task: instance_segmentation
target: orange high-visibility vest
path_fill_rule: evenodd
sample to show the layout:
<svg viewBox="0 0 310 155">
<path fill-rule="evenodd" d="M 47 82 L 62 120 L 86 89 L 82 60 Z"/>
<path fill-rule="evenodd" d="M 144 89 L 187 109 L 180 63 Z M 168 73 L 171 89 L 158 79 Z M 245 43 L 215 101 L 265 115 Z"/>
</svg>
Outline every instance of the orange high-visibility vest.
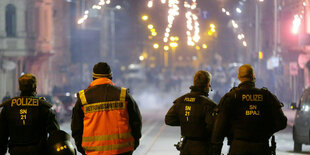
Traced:
<svg viewBox="0 0 310 155">
<path fill-rule="evenodd" d="M 134 139 L 131 133 L 129 122 L 129 117 L 127 109 L 127 102 L 125 101 L 126 95 L 126 88 L 121 88 L 120 97 L 118 101 L 108 101 L 96 103 L 92 103 L 88 104 L 83 90 L 79 92 L 79 96 L 81 100 L 82 105 L 82 109 L 84 113 L 84 126 L 82 140 L 82 146 L 85 151 L 86 155 L 107 155 L 118 154 L 128 152 L 134 150 Z"/>
</svg>

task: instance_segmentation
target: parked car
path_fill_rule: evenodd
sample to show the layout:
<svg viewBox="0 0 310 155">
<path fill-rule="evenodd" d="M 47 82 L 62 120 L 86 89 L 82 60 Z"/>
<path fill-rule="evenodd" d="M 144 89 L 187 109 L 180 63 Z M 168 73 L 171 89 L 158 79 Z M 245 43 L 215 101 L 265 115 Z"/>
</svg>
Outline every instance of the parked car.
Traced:
<svg viewBox="0 0 310 155">
<path fill-rule="evenodd" d="M 306 144 L 309 145 L 310 143 L 310 88 L 304 90 L 298 105 L 296 103 L 292 103 L 290 108 L 294 110 L 296 110 L 295 121 L 294 120 L 293 130 L 294 150 L 296 152 L 301 152 L 302 150 L 302 144 Z"/>
</svg>

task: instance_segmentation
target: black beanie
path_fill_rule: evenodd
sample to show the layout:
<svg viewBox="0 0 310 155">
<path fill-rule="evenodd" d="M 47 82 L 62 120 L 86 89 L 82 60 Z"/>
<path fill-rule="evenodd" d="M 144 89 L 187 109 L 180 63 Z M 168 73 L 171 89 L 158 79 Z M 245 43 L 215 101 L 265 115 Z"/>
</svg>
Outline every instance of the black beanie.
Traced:
<svg viewBox="0 0 310 155">
<path fill-rule="evenodd" d="M 110 66 L 105 62 L 100 62 L 96 64 L 95 64 L 93 68 L 93 78 L 102 78 L 104 77 L 112 79 L 112 74 Z"/>
</svg>

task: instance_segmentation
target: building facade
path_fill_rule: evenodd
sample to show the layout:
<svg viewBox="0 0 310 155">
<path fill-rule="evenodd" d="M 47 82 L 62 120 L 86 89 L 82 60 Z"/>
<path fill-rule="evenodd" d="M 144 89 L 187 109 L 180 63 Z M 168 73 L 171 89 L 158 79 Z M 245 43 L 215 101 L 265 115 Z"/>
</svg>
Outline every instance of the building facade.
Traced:
<svg viewBox="0 0 310 155">
<path fill-rule="evenodd" d="M 58 73 L 60 68 L 68 64 L 61 64 L 61 62 L 70 63 L 69 38 L 68 32 L 70 33 L 66 18 L 68 2 L 60 0 L 0 0 L 0 79 L 1 83 L 0 92 L 0 99 L 8 92 L 12 96 L 18 95 L 18 77 L 24 73 L 32 73 L 37 77 L 38 83 L 37 94 L 50 94 L 54 85 L 61 85 L 66 82 L 62 75 Z"/>
</svg>

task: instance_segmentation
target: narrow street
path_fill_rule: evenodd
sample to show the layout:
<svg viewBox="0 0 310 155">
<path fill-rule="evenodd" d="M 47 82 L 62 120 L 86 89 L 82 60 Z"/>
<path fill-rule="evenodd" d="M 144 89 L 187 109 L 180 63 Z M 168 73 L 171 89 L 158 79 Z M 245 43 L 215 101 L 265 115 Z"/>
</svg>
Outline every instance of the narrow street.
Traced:
<svg viewBox="0 0 310 155">
<path fill-rule="evenodd" d="M 166 107 L 166 109 L 162 109 L 152 110 L 148 109 L 146 110 L 141 109 L 143 117 L 143 126 L 142 137 L 140 141 L 140 145 L 133 155 L 178 155 L 179 153 L 173 145 L 176 144 L 180 137 L 180 129 L 177 127 L 166 126 L 164 123 L 164 116 L 169 107 Z M 289 126 L 290 122 L 289 121 L 288 127 L 284 130 L 276 134 L 277 151 L 277 155 L 295 155 L 310 154 L 310 145 L 303 145 L 303 153 L 294 153 L 293 150 L 292 128 Z M 65 123 L 61 125 L 61 129 L 65 130 L 70 133 L 70 123 Z M 223 147 L 222 152 L 226 155 L 229 147 L 226 145 L 225 141 Z M 291 122 L 293 114 L 291 111 L 285 112 Z"/>
</svg>

